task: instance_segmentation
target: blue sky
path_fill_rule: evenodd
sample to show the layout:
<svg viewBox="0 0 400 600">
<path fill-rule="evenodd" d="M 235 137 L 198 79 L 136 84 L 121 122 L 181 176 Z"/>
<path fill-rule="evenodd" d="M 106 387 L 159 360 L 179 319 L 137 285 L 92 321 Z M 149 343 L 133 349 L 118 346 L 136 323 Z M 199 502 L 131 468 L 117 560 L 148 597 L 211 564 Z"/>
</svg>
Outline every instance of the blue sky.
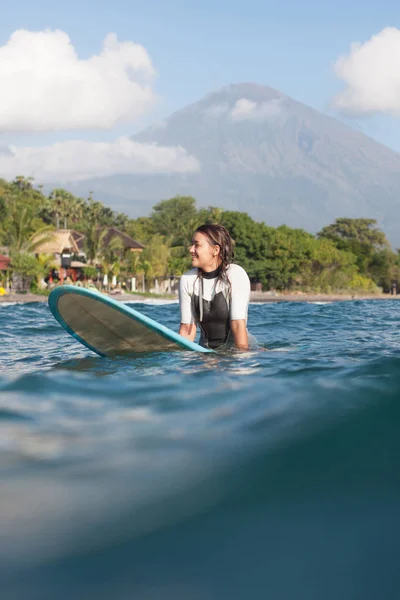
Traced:
<svg viewBox="0 0 400 600">
<path fill-rule="evenodd" d="M 127 119 L 108 128 L 74 129 L 73 136 L 67 128 L 59 132 L 26 130 L 17 133 L 0 128 L 0 145 L 38 145 L 79 138 L 94 141 L 110 141 L 119 136 L 126 136 L 217 89 L 226 84 L 249 81 L 271 86 L 298 100 L 330 114 L 337 114 L 331 107 L 332 99 L 345 86 L 335 74 L 333 66 L 340 56 L 348 53 L 353 42 L 365 42 L 387 27 L 400 27 L 400 4 L 390 0 L 383 2 L 338 0 L 328 4 L 314 0 L 296 1 L 228 0 L 194 2 L 179 0 L 148 0 L 132 1 L 72 0 L 63 4 L 40 0 L 33 3 L 24 0 L 9 3 L 3 8 L 0 23 L 0 49 L 7 44 L 10 37 L 17 30 L 39 31 L 60 29 L 68 35 L 79 59 L 83 60 L 100 53 L 104 39 L 111 31 L 116 34 L 119 42 L 133 42 L 144 47 L 156 72 L 152 87 L 160 102 L 134 119 Z M 400 152 L 400 119 L 390 116 L 385 108 L 374 115 L 357 114 L 353 117 L 340 116 L 343 120 Z"/>
</svg>

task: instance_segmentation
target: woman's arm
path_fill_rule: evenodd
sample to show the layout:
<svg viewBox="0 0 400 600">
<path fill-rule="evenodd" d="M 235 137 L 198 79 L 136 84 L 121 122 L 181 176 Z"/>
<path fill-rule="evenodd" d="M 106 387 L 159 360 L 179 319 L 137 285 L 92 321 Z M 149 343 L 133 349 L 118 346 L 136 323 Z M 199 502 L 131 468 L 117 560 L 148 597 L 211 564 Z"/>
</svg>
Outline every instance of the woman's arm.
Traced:
<svg viewBox="0 0 400 600">
<path fill-rule="evenodd" d="M 235 343 L 237 349 L 244 350 L 249 350 L 247 327 L 246 326 L 246 322 L 243 318 L 239 320 L 233 320 L 230 322 L 231 328 Z"/>
<path fill-rule="evenodd" d="M 185 323 L 181 323 L 180 325 L 179 334 L 185 338 L 188 339 L 193 342 L 195 338 L 196 334 L 196 324 L 194 323 L 187 324 Z"/>
<path fill-rule="evenodd" d="M 231 265 L 229 276 L 231 285 L 230 324 L 236 347 L 241 350 L 248 350 L 249 346 L 247 327 L 247 315 L 250 297 L 250 281 L 248 276 L 244 269 L 238 265 Z"/>
<path fill-rule="evenodd" d="M 192 303 L 191 296 L 189 292 L 190 281 L 184 273 L 181 277 L 179 287 L 180 317 L 181 321 L 180 323 L 179 334 L 185 338 L 193 342 L 196 335 L 196 324 L 193 317 L 192 310 Z"/>
</svg>

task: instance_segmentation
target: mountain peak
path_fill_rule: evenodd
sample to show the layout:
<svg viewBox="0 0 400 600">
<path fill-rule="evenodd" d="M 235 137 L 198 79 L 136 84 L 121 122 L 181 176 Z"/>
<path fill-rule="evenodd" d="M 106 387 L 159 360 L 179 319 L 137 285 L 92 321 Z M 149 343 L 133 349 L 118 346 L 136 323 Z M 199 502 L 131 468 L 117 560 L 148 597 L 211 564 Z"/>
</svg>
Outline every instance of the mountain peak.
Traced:
<svg viewBox="0 0 400 600">
<path fill-rule="evenodd" d="M 251 94 L 259 95 L 263 96 L 273 94 L 279 97 L 284 97 L 284 94 L 273 88 L 269 86 L 264 85 L 254 82 L 237 82 L 239 83 L 234 83 L 224 86 L 214 93 L 216 94 L 220 93 L 243 94 Z"/>
<path fill-rule="evenodd" d="M 227 85 L 178 111 L 162 122 L 144 130 L 133 137 L 135 141 L 164 146 L 182 147 L 197 160 L 201 170 L 195 173 L 115 177 L 110 182 L 114 196 L 117 189 L 129 212 L 139 214 L 144 205 L 152 206 L 161 199 L 178 194 L 195 196 L 200 206 L 212 205 L 227 209 L 242 211 L 273 226 L 285 224 L 315 232 L 339 217 L 375 218 L 393 244 L 400 242 L 400 209 L 398 205 L 398 191 L 400 184 L 400 155 L 361 133 L 328 116 L 269 87 L 250 82 Z M 100 191 L 104 198 L 105 184 L 104 180 Z"/>
<path fill-rule="evenodd" d="M 236 102 L 243 99 L 259 103 L 274 100 L 286 98 L 286 96 L 280 92 L 270 87 L 250 82 L 244 82 L 242 83 L 237 83 L 224 86 L 218 90 L 208 94 L 207 96 L 200 100 L 200 104 L 204 102 L 206 103 L 226 101 L 232 103 Z"/>
</svg>

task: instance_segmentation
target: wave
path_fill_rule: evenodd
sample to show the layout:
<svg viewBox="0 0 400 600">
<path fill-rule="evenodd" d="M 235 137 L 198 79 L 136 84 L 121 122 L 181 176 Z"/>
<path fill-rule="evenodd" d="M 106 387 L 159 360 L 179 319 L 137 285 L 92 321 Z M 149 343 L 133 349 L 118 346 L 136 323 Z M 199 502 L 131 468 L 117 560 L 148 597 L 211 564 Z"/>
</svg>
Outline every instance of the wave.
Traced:
<svg viewBox="0 0 400 600">
<path fill-rule="evenodd" d="M 51 600 L 77 597 L 195 600 L 206 598 L 242 599 L 247 595 L 257 598 L 319 600 L 391 598 L 398 586 L 398 558 L 400 550 L 400 514 L 399 438 L 400 338 L 397 303 L 361 302 L 321 306 L 303 303 L 252 304 L 249 314 L 250 329 L 269 351 L 216 355 L 188 353 L 152 353 L 131 358 L 102 359 L 91 353 L 60 328 L 44 305 L 16 306 L 0 312 L 3 341 L 0 351 L 0 471 L 0 583 L 3 597 L 15 600 Z M 143 312 L 176 329 L 179 317 L 176 307 L 142 305 Z"/>
<path fill-rule="evenodd" d="M 124 301 L 124 304 L 140 304 L 159 305 L 168 305 L 177 304 L 179 303 L 178 299 L 171 300 L 163 299 L 152 298 L 148 298 L 146 299 L 136 300 L 134 301 L 130 300 Z"/>
<path fill-rule="evenodd" d="M 400 448 L 398 433 L 400 406 L 398 402 L 399 359 L 387 358 L 375 362 L 371 371 L 366 363 L 327 378 L 324 372 L 301 381 L 272 379 L 266 389 L 263 376 L 246 386 L 241 378 L 224 379 L 224 385 L 211 399 L 188 374 L 177 388 L 172 374 L 162 383 L 156 378 L 136 389 L 134 382 L 97 382 L 95 378 L 48 375 L 21 378 L 2 390 L 12 394 L 32 390 L 23 403 L 2 414 L 13 437 L 21 436 L 19 451 L 24 453 L 25 470 L 17 474 L 18 448 L 8 440 L 9 477 L 3 477 L 0 511 L 3 537 L 0 566 L 5 597 L 23 598 L 78 597 L 84 589 L 87 597 L 144 597 L 188 599 L 223 597 L 241 599 L 254 588 L 275 598 L 320 599 L 361 598 L 389 597 L 397 579 L 400 485 L 397 464 Z M 210 374 L 217 391 L 218 376 Z M 39 422 L 43 433 L 36 436 Z"/>
</svg>

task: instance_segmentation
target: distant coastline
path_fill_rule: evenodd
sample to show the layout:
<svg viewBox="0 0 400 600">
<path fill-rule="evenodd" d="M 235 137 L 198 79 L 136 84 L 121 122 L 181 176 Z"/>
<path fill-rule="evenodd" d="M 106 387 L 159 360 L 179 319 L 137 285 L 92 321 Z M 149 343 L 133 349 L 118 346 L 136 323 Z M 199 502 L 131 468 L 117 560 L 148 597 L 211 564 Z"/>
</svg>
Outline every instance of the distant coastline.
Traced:
<svg viewBox="0 0 400 600">
<path fill-rule="evenodd" d="M 328 294 L 306 293 L 299 292 L 291 293 L 251 292 L 250 299 L 251 303 L 301 302 L 330 302 L 360 300 L 400 300 L 400 295 L 382 294 L 352 294 L 348 293 L 340 294 Z M 121 293 L 123 294 L 105 294 L 109 297 L 122 302 L 145 302 L 152 299 L 170 301 L 178 300 L 176 295 L 155 295 L 147 294 L 145 295 Z M 20 303 L 47 302 L 48 296 L 27 293 L 25 294 L 9 294 L 0 296 L 0 303 Z"/>
</svg>

